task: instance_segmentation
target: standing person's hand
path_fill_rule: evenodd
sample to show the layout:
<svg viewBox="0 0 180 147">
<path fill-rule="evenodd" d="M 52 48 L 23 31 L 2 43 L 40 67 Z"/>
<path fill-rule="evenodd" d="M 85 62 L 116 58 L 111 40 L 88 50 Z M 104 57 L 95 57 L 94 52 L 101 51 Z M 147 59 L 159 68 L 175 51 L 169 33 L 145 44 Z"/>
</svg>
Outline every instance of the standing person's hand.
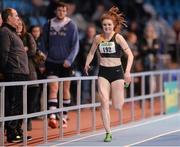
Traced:
<svg viewBox="0 0 180 147">
<path fill-rule="evenodd" d="M 45 71 L 47 69 L 44 67 L 39 67 L 39 71 L 42 75 Z"/>
<path fill-rule="evenodd" d="M 27 53 L 28 50 L 28 47 L 26 46 L 25 45 L 24 49 Z"/>
<path fill-rule="evenodd" d="M 90 66 L 89 65 L 85 65 L 84 70 L 86 74 L 87 76 L 88 74 L 88 70 L 89 72 Z"/>
<path fill-rule="evenodd" d="M 66 69 L 67 68 L 71 66 L 68 60 L 65 60 L 63 65 Z"/>
<path fill-rule="evenodd" d="M 124 76 L 125 82 L 126 83 L 130 83 L 131 81 L 131 76 L 130 72 L 125 72 Z"/>
</svg>

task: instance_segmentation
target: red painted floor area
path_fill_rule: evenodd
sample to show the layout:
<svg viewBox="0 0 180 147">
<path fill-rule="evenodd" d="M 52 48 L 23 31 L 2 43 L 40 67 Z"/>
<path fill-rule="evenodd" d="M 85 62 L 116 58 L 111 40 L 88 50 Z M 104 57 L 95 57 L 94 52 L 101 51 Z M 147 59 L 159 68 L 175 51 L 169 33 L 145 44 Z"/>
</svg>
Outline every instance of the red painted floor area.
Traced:
<svg viewBox="0 0 180 147">
<path fill-rule="evenodd" d="M 28 135 L 30 135 L 34 138 L 32 140 L 28 142 L 28 145 L 33 146 L 44 143 L 43 140 L 43 120 L 41 119 L 37 119 L 32 121 L 32 127 L 33 125 L 32 131 L 28 131 Z M 82 109 L 80 115 L 81 115 L 80 124 L 81 125 L 80 129 L 81 133 L 85 132 L 92 131 L 92 110 L 90 109 Z M 64 129 L 64 137 L 69 137 L 73 135 L 77 134 L 77 111 L 71 111 L 70 113 L 69 111 L 69 116 L 68 127 Z M 122 113 L 123 123 L 127 123 L 131 121 L 132 120 L 132 116 L 131 109 L 132 103 L 126 103 L 123 108 Z M 61 138 L 59 134 L 60 130 L 58 129 L 54 129 L 48 128 L 48 141 L 50 141 L 57 140 Z M 139 120 L 142 119 L 142 113 L 141 102 L 137 101 L 134 106 L 135 110 L 134 112 L 134 116 L 135 120 Z M 118 121 L 119 117 L 119 113 L 115 110 L 112 108 L 110 109 L 111 113 L 111 125 L 114 126 L 120 125 L 120 122 Z M 102 129 L 103 127 L 99 108 L 97 108 L 96 113 L 96 129 Z M 159 98 L 156 98 L 154 102 L 154 115 L 159 115 L 160 113 L 160 102 Z M 150 101 L 146 99 L 145 104 L 145 117 L 151 117 L 150 108 Z M 5 146 L 21 146 L 24 144 L 7 143 L 5 139 Z"/>
</svg>

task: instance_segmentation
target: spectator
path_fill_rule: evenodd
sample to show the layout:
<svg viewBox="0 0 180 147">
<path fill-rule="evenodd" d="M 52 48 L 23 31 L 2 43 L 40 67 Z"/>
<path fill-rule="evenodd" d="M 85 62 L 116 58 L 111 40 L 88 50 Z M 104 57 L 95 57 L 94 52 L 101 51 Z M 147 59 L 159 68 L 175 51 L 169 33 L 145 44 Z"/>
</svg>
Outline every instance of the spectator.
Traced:
<svg viewBox="0 0 180 147">
<path fill-rule="evenodd" d="M 156 69 L 157 57 L 158 50 L 160 49 L 160 46 L 158 38 L 154 28 L 151 24 L 150 24 L 146 26 L 144 30 L 144 34 L 143 38 L 140 42 L 139 45 L 140 43 L 140 47 L 141 53 L 143 58 L 144 68 L 146 71 L 149 70 L 154 70 Z"/>
<path fill-rule="evenodd" d="M 142 58 L 140 55 L 140 53 L 138 49 L 137 44 L 138 43 L 136 34 L 133 32 L 128 32 L 127 35 L 127 42 L 132 51 L 132 52 L 134 56 L 134 60 L 132 68 L 132 72 L 141 72 L 143 71 L 143 67 Z M 135 91 L 134 95 L 140 95 L 141 93 L 141 77 L 135 77 L 134 80 L 134 84 L 136 88 L 135 87 Z M 130 90 L 131 89 L 127 88 L 127 97 L 130 97 Z"/>
<path fill-rule="evenodd" d="M 28 64 L 28 59 L 26 51 L 24 49 L 23 43 L 22 41 L 16 33 L 16 29 L 19 24 L 19 19 L 18 14 L 16 10 L 12 8 L 8 8 L 2 11 L 2 13 L 3 25 L 0 31 L 0 68 L 3 73 L 5 76 L 5 80 L 6 82 L 19 81 L 26 81 L 28 78 L 29 73 Z M 23 111 L 23 87 L 21 86 L 9 86 L 11 87 L 6 87 L 5 94 L 5 116 L 7 116 L 22 115 Z M 7 131 L 7 141 L 10 142 L 22 142 L 23 140 L 23 132 L 21 127 L 22 125 L 22 119 L 17 119 L 19 120 L 13 120 L 5 122 L 5 127 Z M 27 136 L 27 140 L 31 140 L 32 138 L 31 136 Z"/>
<path fill-rule="evenodd" d="M 99 20 L 100 16 L 105 12 L 105 6 L 101 3 L 100 3 L 96 5 L 96 10 L 95 8 L 96 12 L 95 10 L 94 12 L 91 19 L 92 19 L 93 23 L 94 21 L 96 25 L 99 29 L 101 26 L 101 22 Z"/>
<path fill-rule="evenodd" d="M 0 14 L 0 28 L 2 24 L 3 23 L 1 13 Z"/>
<path fill-rule="evenodd" d="M 158 51 L 160 48 L 159 40 L 158 39 L 157 34 L 153 26 L 154 25 L 149 24 L 145 27 L 144 31 L 144 35 L 143 38 L 140 42 L 140 48 L 142 57 L 143 65 L 144 65 L 143 69 L 146 71 L 152 70 L 156 70 L 157 68 L 157 59 L 158 61 L 157 55 Z M 155 81 L 155 77 L 153 77 L 153 80 L 148 77 L 145 77 L 145 93 L 148 94 L 149 94 L 150 90 L 150 86 L 154 84 L 152 92 L 153 91 L 157 90 L 156 89 Z"/>
<path fill-rule="evenodd" d="M 140 55 L 140 51 L 138 49 L 138 45 L 137 47 L 138 43 L 138 42 L 136 34 L 133 32 L 128 32 L 127 35 L 127 42 L 129 46 L 132 50 L 132 52 L 134 56 L 134 66 L 132 67 L 132 71 L 135 72 L 141 72 L 142 71 L 142 67 L 141 67 L 141 71 L 137 66 L 142 66 L 142 63 L 141 65 L 136 65 L 136 61 L 142 60 L 141 59 L 142 57 Z"/>
<path fill-rule="evenodd" d="M 41 26 L 38 25 L 34 25 L 30 27 L 30 32 L 33 37 L 35 40 L 36 41 L 37 49 L 39 49 L 40 45 L 40 37 L 42 33 L 42 31 Z"/>
<path fill-rule="evenodd" d="M 135 58 L 137 58 L 139 56 L 139 52 L 137 46 L 137 34 L 136 36 L 135 32 L 127 32 L 125 35 L 127 42 L 129 46 L 132 50 L 132 52 Z M 123 68 L 125 68 L 127 64 L 127 56 L 122 56 L 122 62 Z M 132 71 L 134 71 L 134 65 L 132 68 Z"/>
<path fill-rule="evenodd" d="M 77 4 L 74 2 L 69 2 L 68 7 L 69 5 L 68 10 L 68 14 L 67 14 L 76 24 L 78 26 L 79 38 L 82 39 L 87 28 L 88 23 L 84 18 L 82 14 L 77 11 Z"/>
<path fill-rule="evenodd" d="M 25 23 L 24 23 L 22 19 L 20 19 L 19 24 L 17 28 L 17 34 L 19 35 L 23 42 L 25 51 L 27 52 L 28 58 L 28 65 L 30 73 L 28 76 L 28 80 L 37 80 L 37 74 L 35 64 L 33 60 L 35 53 L 36 55 L 36 50 L 37 48 L 36 43 L 34 39 L 31 34 L 27 32 Z M 38 112 L 40 109 L 40 99 L 38 98 L 39 90 L 39 86 L 38 84 L 28 85 L 27 96 L 27 112 L 29 113 Z M 33 119 L 29 118 L 28 120 L 27 129 L 28 131 L 32 130 L 32 125 L 31 120 Z"/>
<path fill-rule="evenodd" d="M 86 75 L 84 73 L 84 69 L 85 63 L 88 53 L 93 41 L 96 34 L 96 26 L 92 23 L 93 24 L 89 24 L 87 28 L 85 37 L 84 38 L 80 43 L 80 50 L 78 56 L 79 58 L 77 62 L 79 64 L 78 66 L 80 71 L 82 75 Z M 83 80 L 82 83 L 82 103 L 85 103 L 90 102 L 91 98 L 90 91 L 91 82 L 87 80 Z M 90 65 L 91 67 L 91 69 L 89 73 L 89 76 L 94 76 L 98 74 L 98 56 L 97 52 L 96 52 L 93 60 Z"/>
<path fill-rule="evenodd" d="M 47 78 L 49 79 L 61 77 L 68 77 L 72 76 L 73 72 L 72 65 L 77 54 L 79 49 L 79 43 L 78 30 L 76 24 L 68 17 L 67 16 L 67 4 L 62 2 L 59 2 L 55 10 L 56 17 L 52 18 L 49 22 L 44 25 L 42 38 L 41 49 L 45 54 L 47 54 L 46 66 L 47 72 Z M 54 82 L 56 83 L 50 83 L 49 86 L 48 105 L 50 110 L 56 109 L 58 105 L 58 82 Z M 66 106 L 70 106 L 71 102 L 70 85 L 70 81 L 64 81 L 63 90 L 63 105 Z M 57 117 L 55 114 L 51 114 L 50 117 L 49 122 L 49 127 L 54 128 L 58 127 Z M 67 112 L 64 112 L 63 123 L 63 127 L 67 127 Z"/>
<path fill-rule="evenodd" d="M 32 26 L 30 28 L 30 32 L 34 38 L 37 46 L 37 51 L 39 51 L 40 47 L 41 39 L 40 39 L 42 34 L 42 30 L 41 26 L 37 25 Z M 42 63 L 41 63 L 37 65 L 36 64 L 37 78 L 40 79 L 44 79 L 46 78 L 45 65 L 43 61 Z M 39 87 L 39 96 L 40 102 L 39 106 L 40 105 L 40 109 L 42 109 L 42 105 L 41 104 L 43 104 L 43 96 L 42 98 L 43 94 L 42 96 L 43 88 L 43 84 L 40 84 Z"/>
<path fill-rule="evenodd" d="M 177 63 L 179 63 L 180 65 L 180 20 L 178 20 L 174 22 L 173 27 L 174 30 L 176 35 L 175 52 L 175 54 Z"/>
<path fill-rule="evenodd" d="M 0 81 L 1 83 L 4 79 L 4 76 L 0 70 Z M 2 19 L 1 14 L 0 12 L 0 28 L 2 24 Z"/>
<path fill-rule="evenodd" d="M 176 43 L 180 43 L 180 20 L 178 20 L 174 22 L 173 27 L 174 30 L 176 34 Z"/>
<path fill-rule="evenodd" d="M 40 47 L 41 39 L 40 39 L 42 34 L 42 30 L 41 26 L 37 25 L 32 26 L 30 28 L 30 32 L 32 35 L 36 43 L 37 47 L 37 51 L 41 50 L 40 49 Z M 38 75 L 38 79 L 44 79 L 45 77 L 45 67 L 44 63 L 42 63 L 38 65 L 37 69 Z"/>
</svg>

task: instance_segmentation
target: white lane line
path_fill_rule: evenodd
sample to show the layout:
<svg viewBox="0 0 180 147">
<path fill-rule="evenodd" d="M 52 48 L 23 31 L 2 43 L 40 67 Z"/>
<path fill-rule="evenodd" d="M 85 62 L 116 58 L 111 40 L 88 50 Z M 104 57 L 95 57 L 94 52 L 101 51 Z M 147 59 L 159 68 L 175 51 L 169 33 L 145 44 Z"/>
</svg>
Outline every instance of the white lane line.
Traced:
<svg viewBox="0 0 180 147">
<path fill-rule="evenodd" d="M 152 120 L 147 120 L 147 122 L 139 123 L 135 125 L 131 126 L 129 126 L 117 129 L 113 129 L 112 132 L 116 132 L 120 131 L 134 128 L 139 127 L 145 125 L 151 124 L 154 123 L 168 119 L 179 116 L 180 114 L 180 113 L 176 113 L 178 114 L 167 115 L 169 116 L 164 116 L 161 118 L 156 119 Z M 98 133 L 90 135 L 89 135 L 75 139 L 69 141 L 61 142 L 63 143 L 58 143 L 54 145 L 50 146 L 51 147 L 55 147 L 61 145 L 63 145 L 78 141 L 92 137 L 97 136 L 104 134 L 104 132 L 100 132 L 102 133 Z"/>
<path fill-rule="evenodd" d="M 168 135 L 173 133 L 180 132 L 180 129 L 179 129 L 177 130 L 176 130 L 164 133 L 158 135 L 150 138 L 145 139 L 141 141 L 136 142 L 131 144 L 126 145 L 123 147 L 130 147 L 131 146 L 140 144 L 151 140 L 156 139 L 163 136 Z"/>
</svg>

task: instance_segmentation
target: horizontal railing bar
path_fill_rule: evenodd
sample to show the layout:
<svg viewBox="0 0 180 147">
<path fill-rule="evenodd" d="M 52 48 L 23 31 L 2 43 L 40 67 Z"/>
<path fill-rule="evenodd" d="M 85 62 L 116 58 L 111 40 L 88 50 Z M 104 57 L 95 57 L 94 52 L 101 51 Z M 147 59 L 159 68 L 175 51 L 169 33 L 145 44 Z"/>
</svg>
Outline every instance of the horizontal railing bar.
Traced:
<svg viewBox="0 0 180 147">
<path fill-rule="evenodd" d="M 86 104 L 74 106 L 71 106 L 62 108 L 58 108 L 54 110 L 50 110 L 39 112 L 29 114 L 25 115 L 19 115 L 13 116 L 3 117 L 5 118 L 0 117 L 0 122 L 4 121 L 15 120 L 34 117 L 45 115 L 48 115 L 52 113 L 59 113 L 64 111 L 68 111 L 80 109 L 85 108 L 97 107 L 100 106 L 100 103 L 96 103 L 94 104 Z"/>
<path fill-rule="evenodd" d="M 154 97 L 163 96 L 164 94 L 164 92 L 161 92 L 157 93 L 151 94 L 139 96 L 134 96 L 133 99 L 132 98 L 127 98 L 126 97 L 125 102 L 131 102 L 133 100 L 135 101 L 151 98 L 149 97 Z"/>
<path fill-rule="evenodd" d="M 0 87 L 5 86 L 13 86 L 17 85 L 15 86 L 24 85 L 31 85 L 38 84 L 49 83 L 54 82 L 69 81 L 85 80 L 90 80 L 97 79 L 97 76 L 83 76 L 79 77 L 68 77 L 64 78 L 50 79 L 38 80 L 30 81 L 26 81 L 10 82 L 0 82 Z M 159 71 L 154 71 L 144 72 L 132 73 L 132 77 L 143 76 L 153 75 L 157 75 L 163 73 L 163 74 L 174 73 L 178 73 L 176 74 L 180 73 L 180 70 L 161 70 Z"/>
<path fill-rule="evenodd" d="M 51 79 L 37 80 L 25 81 L 9 82 L 0 82 L 0 87 L 5 86 L 15 86 L 30 85 L 39 84 L 48 83 L 55 82 L 70 81 L 84 80 L 88 80 L 97 79 L 97 76 L 84 76 L 80 77 L 71 77 L 61 78 Z"/>
</svg>

